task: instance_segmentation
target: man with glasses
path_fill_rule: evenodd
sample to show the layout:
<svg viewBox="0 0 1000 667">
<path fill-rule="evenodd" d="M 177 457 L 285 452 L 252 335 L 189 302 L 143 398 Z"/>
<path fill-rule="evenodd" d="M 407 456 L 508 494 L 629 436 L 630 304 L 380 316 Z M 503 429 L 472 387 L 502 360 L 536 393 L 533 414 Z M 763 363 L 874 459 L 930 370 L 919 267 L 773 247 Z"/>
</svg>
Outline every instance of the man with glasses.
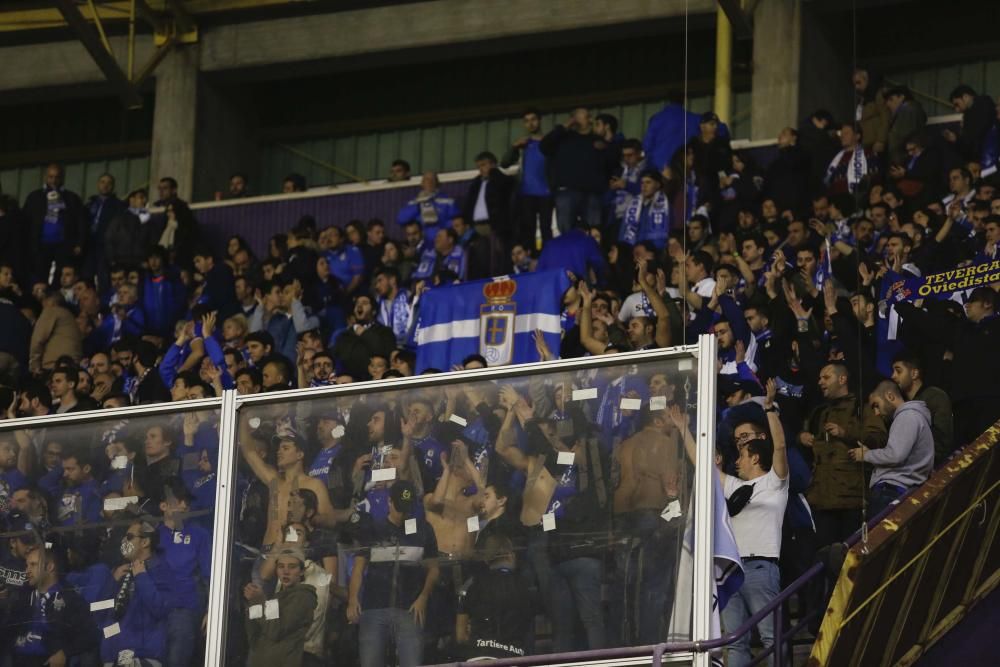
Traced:
<svg viewBox="0 0 1000 667">
<path fill-rule="evenodd" d="M 738 426 L 733 436 L 740 453 L 736 461 L 737 478 L 720 472 L 734 533 L 743 563 L 745 578 L 743 585 L 723 609 L 722 620 L 725 630 L 729 633 L 770 602 L 781 590 L 778 562 L 781 550 L 782 524 L 789 493 L 789 469 L 783 429 L 775 402 L 777 386 L 774 380 L 769 380 L 763 406 L 768 420 L 767 430 L 760 424 L 745 423 Z M 749 634 L 745 635 L 727 649 L 728 666 L 739 667 L 750 663 Z M 757 626 L 764 649 L 770 648 L 774 640 L 773 620 L 769 614 Z"/>
</svg>

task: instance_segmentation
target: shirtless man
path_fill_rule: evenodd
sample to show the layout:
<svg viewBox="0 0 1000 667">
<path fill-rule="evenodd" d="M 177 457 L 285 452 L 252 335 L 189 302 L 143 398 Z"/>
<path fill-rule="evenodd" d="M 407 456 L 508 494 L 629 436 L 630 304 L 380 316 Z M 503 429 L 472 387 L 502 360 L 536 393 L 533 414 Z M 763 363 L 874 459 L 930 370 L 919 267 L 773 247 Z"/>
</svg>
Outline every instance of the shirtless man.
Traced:
<svg viewBox="0 0 1000 667">
<path fill-rule="evenodd" d="M 470 532 L 468 521 L 470 517 L 476 517 L 476 523 L 478 527 L 478 502 L 485 485 L 469 457 L 466 445 L 462 440 L 456 440 L 452 443 L 454 460 L 449 464 L 448 454 L 444 452 L 439 456 L 443 472 L 433 494 L 426 494 L 425 499 L 426 519 L 433 529 L 438 543 L 439 552 L 461 556 L 467 555 L 472 548 L 475 538 L 475 531 Z M 474 485 L 477 491 L 475 495 L 466 495 L 465 490 Z"/>
<path fill-rule="evenodd" d="M 614 495 L 615 535 L 623 540 L 615 546 L 616 565 L 611 594 L 610 635 L 627 646 L 636 642 L 653 644 L 662 641 L 675 576 L 674 567 L 682 524 L 680 494 L 681 442 L 665 408 L 641 412 L 642 430 L 621 443 L 613 453 L 613 465 L 618 474 Z"/>
<path fill-rule="evenodd" d="M 268 519 L 263 541 L 263 545 L 268 548 L 283 541 L 283 526 L 288 520 L 288 510 L 292 494 L 299 489 L 307 489 L 315 492 L 318 502 L 318 510 L 314 521 L 318 526 L 331 527 L 335 526 L 335 516 L 326 487 L 320 480 L 309 476 L 304 469 L 305 445 L 297 434 L 286 432 L 274 436 L 278 443 L 276 468 L 266 463 L 254 445 L 259 440 L 250 425 L 250 417 L 244 413 L 240 418 L 239 431 L 239 444 L 242 455 L 254 473 L 270 489 Z"/>
</svg>

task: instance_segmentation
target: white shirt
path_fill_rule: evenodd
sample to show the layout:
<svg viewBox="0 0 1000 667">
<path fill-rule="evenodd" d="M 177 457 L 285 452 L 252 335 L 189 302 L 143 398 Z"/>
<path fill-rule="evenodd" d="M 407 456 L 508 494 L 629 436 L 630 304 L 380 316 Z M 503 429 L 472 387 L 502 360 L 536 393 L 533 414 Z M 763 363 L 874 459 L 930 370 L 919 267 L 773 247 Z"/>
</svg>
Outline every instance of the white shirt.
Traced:
<svg viewBox="0 0 1000 667">
<path fill-rule="evenodd" d="M 705 277 L 696 283 L 692 288 L 694 292 L 703 298 L 711 299 L 713 295 L 716 285 L 715 279 L 711 277 Z"/>
<path fill-rule="evenodd" d="M 481 183 L 474 209 L 473 218 L 473 222 L 484 222 L 489 220 L 489 214 L 485 198 L 488 181 L 483 179 Z"/>
<path fill-rule="evenodd" d="M 654 314 L 650 304 L 650 313 L 643 308 L 643 293 L 640 289 L 640 291 L 630 294 L 623 303 L 619 311 L 618 318 L 620 322 L 626 323 L 634 317 L 647 316 Z"/>
<path fill-rule="evenodd" d="M 727 499 L 740 487 L 752 484 L 754 487 L 751 499 L 739 514 L 730 519 L 741 557 L 767 557 L 776 558 L 780 556 L 782 527 L 789 490 L 789 479 L 780 479 L 772 469 L 762 476 L 746 482 L 728 474 L 724 479 L 724 492 Z"/>
</svg>

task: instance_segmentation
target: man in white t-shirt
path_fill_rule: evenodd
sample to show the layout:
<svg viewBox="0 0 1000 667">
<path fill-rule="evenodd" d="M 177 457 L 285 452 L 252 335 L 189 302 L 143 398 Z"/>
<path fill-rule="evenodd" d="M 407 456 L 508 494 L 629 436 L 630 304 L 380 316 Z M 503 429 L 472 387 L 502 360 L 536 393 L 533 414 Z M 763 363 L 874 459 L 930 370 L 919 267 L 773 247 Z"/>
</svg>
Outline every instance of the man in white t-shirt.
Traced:
<svg viewBox="0 0 1000 667">
<path fill-rule="evenodd" d="M 768 604 L 780 591 L 780 576 L 778 561 L 781 549 L 782 524 L 789 493 L 789 472 L 783 431 L 775 403 L 776 385 L 773 379 L 768 381 L 764 405 L 771 437 L 762 425 L 750 422 L 741 423 L 734 430 L 734 440 L 739 450 L 739 456 L 736 462 L 738 478 L 719 472 L 730 513 L 732 527 L 744 566 L 745 580 L 740 590 L 731 597 L 722 612 L 722 621 L 725 632 L 733 631 L 752 615 Z M 731 667 L 740 667 L 749 663 L 752 658 L 748 633 L 727 649 L 727 664 Z M 772 646 L 774 638 L 773 617 L 769 614 L 757 626 L 764 649 Z M 753 487 L 746 501 L 746 491 L 736 493 L 740 488 Z"/>
</svg>

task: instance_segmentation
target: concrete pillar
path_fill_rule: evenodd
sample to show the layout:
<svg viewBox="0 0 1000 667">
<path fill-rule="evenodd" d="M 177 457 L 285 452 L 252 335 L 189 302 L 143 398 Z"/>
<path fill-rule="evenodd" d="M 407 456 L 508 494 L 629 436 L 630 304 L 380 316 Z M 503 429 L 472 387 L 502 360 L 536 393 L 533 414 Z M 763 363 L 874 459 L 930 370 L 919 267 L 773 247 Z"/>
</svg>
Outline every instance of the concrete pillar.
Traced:
<svg viewBox="0 0 1000 667">
<path fill-rule="evenodd" d="M 822 12 L 811 3 L 805 3 L 800 0 L 760 0 L 754 11 L 753 60 L 751 112 L 751 134 L 753 139 L 774 139 L 785 126 L 796 127 L 806 115 L 822 108 L 831 112 L 836 119 L 848 118 L 852 107 L 851 67 L 852 41 L 848 14 L 843 12 Z"/>
<path fill-rule="evenodd" d="M 796 127 L 798 123 L 799 95 L 799 74 L 800 70 L 802 9 L 800 0 L 761 0 L 754 9 L 753 62 L 751 102 L 751 135 L 754 140 L 775 138 L 782 128 L 788 126 Z"/>
<path fill-rule="evenodd" d="M 732 123 L 732 85 L 731 81 L 732 59 L 732 26 L 721 6 L 716 9 L 717 19 L 715 76 L 713 110 L 723 123 Z"/>
<path fill-rule="evenodd" d="M 160 178 L 170 176 L 177 180 L 179 196 L 189 202 L 192 196 L 195 168 L 195 150 L 198 92 L 199 44 L 177 46 L 158 66 L 155 72 L 156 82 L 150 169 L 151 188 L 155 194 L 155 185 Z"/>
</svg>

